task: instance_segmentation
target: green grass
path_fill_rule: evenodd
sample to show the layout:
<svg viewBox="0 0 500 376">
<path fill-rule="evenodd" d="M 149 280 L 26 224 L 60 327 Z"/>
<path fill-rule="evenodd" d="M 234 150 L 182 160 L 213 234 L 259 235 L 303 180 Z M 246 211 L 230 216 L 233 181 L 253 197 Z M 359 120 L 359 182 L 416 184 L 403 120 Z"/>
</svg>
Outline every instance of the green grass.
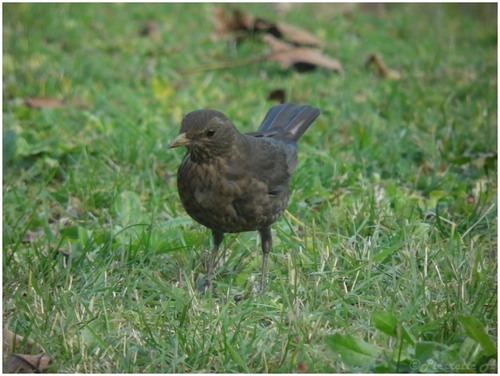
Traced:
<svg viewBox="0 0 500 376">
<path fill-rule="evenodd" d="M 358 6 L 343 12 L 339 5 L 306 5 L 292 9 L 283 20 L 310 30 L 327 42 L 326 55 L 342 59 L 346 73 L 343 77 L 321 70 L 306 74 L 282 70 L 273 61 L 188 75 L 182 71 L 247 59 L 267 51 L 256 39 L 237 47 L 211 40 L 213 4 L 103 4 L 4 4 L 3 9 L 3 326 L 34 340 L 54 359 L 53 372 L 227 372 L 439 372 L 496 371 L 497 325 L 497 33 L 496 5 L 386 5 L 380 14 Z M 197 108 L 216 108 L 226 113 L 242 131 L 253 131 L 273 104 L 266 99 L 270 90 L 284 88 L 289 102 L 318 106 L 323 114 L 301 141 L 299 160 L 288 214 L 273 226 L 276 244 L 270 257 L 268 290 L 261 296 L 253 291 L 259 279 L 261 256 L 257 233 L 226 236 L 224 261 L 218 266 L 214 295 L 202 296 L 195 289 L 206 270 L 203 262 L 210 247 L 210 232 L 193 222 L 181 208 L 174 177 L 183 153 L 164 147 L 176 136 L 183 114 Z M 363 64 L 372 52 L 380 53 L 389 67 L 401 73 L 402 81 L 384 80 Z M 65 108 L 34 110 L 22 104 L 30 96 L 63 99 Z M 256 15 L 278 20 L 270 4 L 245 4 L 240 6 Z M 141 37 L 138 32 L 148 20 L 159 25 L 159 38 Z"/>
</svg>

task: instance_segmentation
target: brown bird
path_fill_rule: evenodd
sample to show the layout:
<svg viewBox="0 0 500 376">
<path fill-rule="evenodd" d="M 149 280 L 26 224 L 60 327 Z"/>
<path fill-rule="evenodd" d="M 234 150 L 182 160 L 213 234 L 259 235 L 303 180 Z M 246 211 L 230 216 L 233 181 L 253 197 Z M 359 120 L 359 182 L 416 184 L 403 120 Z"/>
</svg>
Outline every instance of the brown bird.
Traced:
<svg viewBox="0 0 500 376">
<path fill-rule="evenodd" d="M 180 199 L 187 213 L 196 221 L 212 230 L 213 244 L 204 289 L 210 287 L 216 258 L 225 233 L 236 233 L 250 231 L 259 231 L 263 256 L 261 282 L 261 291 L 264 291 L 266 277 L 268 256 L 272 246 L 271 225 L 278 220 L 287 207 L 289 196 L 289 182 L 297 164 L 297 141 L 320 114 L 320 110 L 309 106 L 298 106 L 291 104 L 281 104 L 270 109 L 257 132 L 241 134 L 223 113 L 213 110 L 197 110 L 186 115 L 182 122 L 179 136 L 170 144 L 169 148 L 186 146 L 187 152 L 178 170 L 177 183 Z"/>
</svg>

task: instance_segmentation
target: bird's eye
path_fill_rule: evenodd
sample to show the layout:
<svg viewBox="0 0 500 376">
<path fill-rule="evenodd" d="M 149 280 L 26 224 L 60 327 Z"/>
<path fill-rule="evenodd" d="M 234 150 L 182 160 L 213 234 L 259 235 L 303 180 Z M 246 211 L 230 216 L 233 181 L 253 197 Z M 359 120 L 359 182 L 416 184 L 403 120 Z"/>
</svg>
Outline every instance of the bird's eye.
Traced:
<svg viewBox="0 0 500 376">
<path fill-rule="evenodd" d="M 210 138 L 211 137 L 215 135 L 215 131 L 214 129 L 210 129 L 206 131 L 205 134 L 206 136 Z"/>
</svg>

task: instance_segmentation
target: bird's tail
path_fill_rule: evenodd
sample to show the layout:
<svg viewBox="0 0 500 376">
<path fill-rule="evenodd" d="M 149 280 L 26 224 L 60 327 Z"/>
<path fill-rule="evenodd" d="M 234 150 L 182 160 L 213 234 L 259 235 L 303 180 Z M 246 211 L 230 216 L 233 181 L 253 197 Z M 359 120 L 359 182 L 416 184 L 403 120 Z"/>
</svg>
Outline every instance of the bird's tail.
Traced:
<svg viewBox="0 0 500 376">
<path fill-rule="evenodd" d="M 258 132 L 264 135 L 269 134 L 274 134 L 274 137 L 296 142 L 316 119 L 320 113 L 319 109 L 306 105 L 300 106 L 287 103 L 273 107 L 269 110 L 260 127 Z"/>
</svg>

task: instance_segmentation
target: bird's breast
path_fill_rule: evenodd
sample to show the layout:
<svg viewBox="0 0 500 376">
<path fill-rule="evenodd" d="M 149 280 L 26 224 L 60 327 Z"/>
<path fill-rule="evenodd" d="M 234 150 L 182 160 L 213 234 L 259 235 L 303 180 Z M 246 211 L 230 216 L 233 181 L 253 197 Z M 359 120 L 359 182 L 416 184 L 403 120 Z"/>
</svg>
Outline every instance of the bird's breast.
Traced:
<svg viewBox="0 0 500 376">
<path fill-rule="evenodd" d="M 213 158 L 210 163 L 194 163 L 187 157 L 181 165 L 178 172 L 178 189 L 182 204 L 190 216 L 198 222 L 207 227 L 225 232 L 235 232 L 250 231 L 269 226 L 278 219 L 285 209 L 288 201 L 288 192 L 278 195 L 270 195 L 267 184 L 243 169 L 233 168 L 234 164 L 227 163 L 223 158 Z"/>
</svg>

